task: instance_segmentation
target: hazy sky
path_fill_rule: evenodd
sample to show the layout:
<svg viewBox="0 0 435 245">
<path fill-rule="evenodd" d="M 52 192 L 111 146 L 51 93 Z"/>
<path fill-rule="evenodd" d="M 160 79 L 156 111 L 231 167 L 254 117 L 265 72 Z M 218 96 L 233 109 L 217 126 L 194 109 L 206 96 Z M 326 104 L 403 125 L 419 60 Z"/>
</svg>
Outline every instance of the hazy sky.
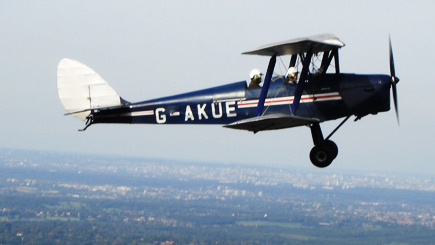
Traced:
<svg viewBox="0 0 435 245">
<path fill-rule="evenodd" d="M 57 64 L 64 57 L 75 59 L 93 68 L 125 99 L 132 102 L 197 90 L 247 79 L 251 69 L 256 67 L 266 71 L 268 57 L 241 56 L 246 51 L 267 44 L 293 38 L 324 33 L 333 33 L 347 45 L 340 52 L 341 72 L 389 74 L 388 51 L 388 34 L 392 38 L 397 72 L 401 80 L 398 86 L 400 114 L 400 128 L 396 121 L 394 111 L 366 117 L 357 122 L 350 120 L 332 138 L 339 147 L 339 154 L 329 169 L 359 169 L 372 171 L 397 170 L 402 172 L 435 174 L 435 150 L 431 149 L 435 130 L 433 125 L 435 117 L 430 100 L 435 90 L 433 78 L 435 2 L 431 1 L 109 1 L 2 1 L 0 9 L 0 23 L 2 34 L 0 40 L 1 125 L 0 130 L 0 147 L 75 152 L 86 152 L 227 163 L 253 163 L 268 166 L 311 166 L 308 156 L 312 143 L 309 127 L 304 127 L 253 134 L 248 132 L 226 129 L 219 126 L 93 125 L 85 132 L 76 132 L 84 123 L 71 116 L 62 116 L 65 112 L 57 96 L 56 79 Z M 326 136 L 340 121 L 333 121 L 321 124 Z"/>
</svg>

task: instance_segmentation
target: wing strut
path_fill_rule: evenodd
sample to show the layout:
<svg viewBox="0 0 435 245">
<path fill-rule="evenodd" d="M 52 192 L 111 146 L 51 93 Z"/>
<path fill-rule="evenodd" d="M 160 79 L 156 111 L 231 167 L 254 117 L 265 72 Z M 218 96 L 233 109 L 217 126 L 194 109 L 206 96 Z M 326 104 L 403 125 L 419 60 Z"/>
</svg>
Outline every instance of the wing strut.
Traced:
<svg viewBox="0 0 435 245">
<path fill-rule="evenodd" d="M 291 57 L 290 64 L 289 65 L 289 69 L 291 67 L 295 67 L 297 59 L 297 54 L 293 54 Z"/>
<path fill-rule="evenodd" d="M 295 114 L 298 108 L 303 91 L 305 85 L 305 81 L 308 77 L 309 67 L 313 53 L 312 49 L 310 49 L 307 53 L 305 58 L 303 60 L 303 67 L 301 73 L 295 92 L 294 100 L 292 106 L 292 110 L 293 114 Z"/>
<path fill-rule="evenodd" d="M 273 73 L 276 62 L 276 54 L 274 54 L 271 58 L 268 66 L 267 71 L 262 89 L 259 100 L 258 105 L 256 109 L 256 116 L 260 116 L 262 115 L 265 101 L 269 88 L 269 87 Z"/>
</svg>

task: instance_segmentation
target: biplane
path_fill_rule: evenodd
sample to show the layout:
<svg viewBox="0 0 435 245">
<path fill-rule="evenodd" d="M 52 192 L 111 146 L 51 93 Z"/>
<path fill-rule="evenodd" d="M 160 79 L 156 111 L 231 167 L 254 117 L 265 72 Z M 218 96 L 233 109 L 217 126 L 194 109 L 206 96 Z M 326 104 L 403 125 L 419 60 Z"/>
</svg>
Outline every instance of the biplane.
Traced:
<svg viewBox="0 0 435 245">
<path fill-rule="evenodd" d="M 261 131 L 274 130 L 303 126 L 310 128 L 314 145 L 309 155 L 313 165 L 322 168 L 329 166 L 338 155 L 338 146 L 330 139 L 334 134 L 352 115 L 356 121 L 368 115 L 390 110 L 390 87 L 392 91 L 397 120 L 398 116 L 396 83 L 400 80 L 395 75 L 393 55 L 390 38 L 389 42 L 390 68 L 390 75 L 374 74 L 369 75 L 341 73 L 339 63 L 339 49 L 346 45 L 331 33 L 299 38 L 260 47 L 242 54 L 266 56 L 270 57 L 262 88 L 248 88 L 246 80 L 220 86 L 172 96 L 132 103 L 120 97 L 110 85 L 92 69 L 77 61 L 69 59 L 61 59 L 57 71 L 57 83 L 59 98 L 69 115 L 73 115 L 79 119 L 85 121 L 85 127 L 79 131 L 84 131 L 91 125 L 100 123 L 191 124 L 220 124 L 227 128 L 250 131 L 256 133 Z M 298 80 L 292 83 L 286 75 L 274 73 L 277 58 L 289 57 L 289 67 L 298 70 Z M 344 118 L 327 137 L 324 137 L 319 123 Z"/>
</svg>

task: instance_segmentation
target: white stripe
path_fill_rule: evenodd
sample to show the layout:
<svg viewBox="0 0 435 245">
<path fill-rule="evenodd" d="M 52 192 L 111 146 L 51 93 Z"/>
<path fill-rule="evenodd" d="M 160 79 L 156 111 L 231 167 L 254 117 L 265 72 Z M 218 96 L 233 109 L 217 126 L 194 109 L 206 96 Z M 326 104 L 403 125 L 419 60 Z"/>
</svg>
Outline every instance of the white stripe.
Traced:
<svg viewBox="0 0 435 245">
<path fill-rule="evenodd" d="M 301 100 L 300 103 L 306 103 L 315 101 L 317 102 L 321 101 L 338 100 L 342 99 L 338 92 L 335 92 L 331 93 L 326 93 L 310 95 L 305 95 L 301 96 Z M 292 104 L 294 99 L 294 96 L 289 96 L 285 97 L 279 97 L 265 100 L 265 105 L 279 105 Z M 248 101 L 239 102 L 238 104 L 238 108 L 248 108 L 257 107 L 259 100 L 246 100 Z"/>
<path fill-rule="evenodd" d="M 136 111 L 131 113 L 131 116 L 143 116 L 154 115 L 154 111 L 153 110 L 150 110 L 146 111 Z"/>
</svg>

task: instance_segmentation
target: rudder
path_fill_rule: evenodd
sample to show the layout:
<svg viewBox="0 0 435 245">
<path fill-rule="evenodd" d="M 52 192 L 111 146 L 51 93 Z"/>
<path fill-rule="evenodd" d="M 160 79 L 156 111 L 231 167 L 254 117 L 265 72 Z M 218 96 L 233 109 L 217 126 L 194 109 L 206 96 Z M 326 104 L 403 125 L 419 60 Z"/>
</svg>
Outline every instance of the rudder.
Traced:
<svg viewBox="0 0 435 245">
<path fill-rule="evenodd" d="M 121 97 L 116 92 L 102 77 L 89 67 L 75 60 L 64 58 L 59 62 L 57 70 L 57 85 L 59 97 L 60 100 L 65 109 L 79 119 L 85 121 L 90 114 L 92 109 L 116 106 L 122 105 L 123 101 Z"/>
</svg>

